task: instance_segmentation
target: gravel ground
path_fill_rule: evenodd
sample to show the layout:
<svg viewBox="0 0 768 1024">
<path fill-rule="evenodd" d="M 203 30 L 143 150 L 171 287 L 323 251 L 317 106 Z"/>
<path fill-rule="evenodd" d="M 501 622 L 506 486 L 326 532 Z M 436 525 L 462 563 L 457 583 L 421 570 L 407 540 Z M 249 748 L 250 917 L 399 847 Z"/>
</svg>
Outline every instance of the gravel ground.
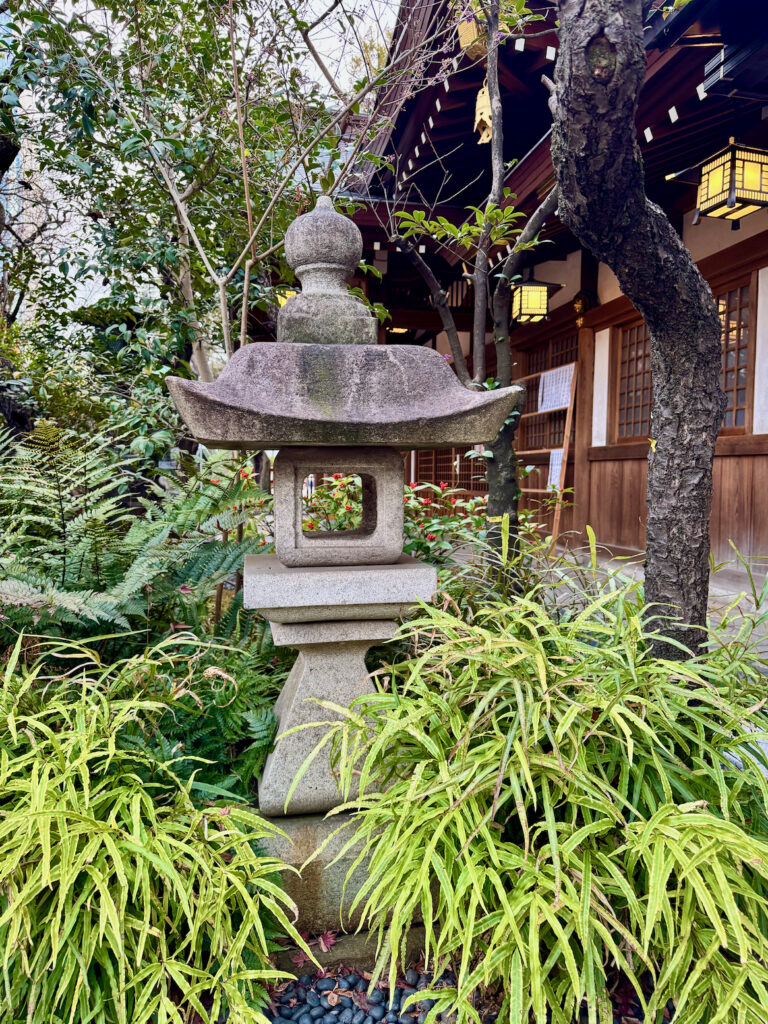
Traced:
<svg viewBox="0 0 768 1024">
<path fill-rule="evenodd" d="M 407 997 L 432 986 L 455 983 L 451 973 L 446 974 L 435 984 L 431 974 L 422 973 L 412 968 L 407 971 L 394 991 L 380 984 L 371 993 L 367 993 L 371 977 L 341 967 L 334 972 L 322 972 L 314 976 L 302 975 L 298 980 L 279 987 L 273 994 L 272 1024 L 381 1024 L 423 1024 L 434 1001 L 424 998 L 403 1012 L 401 1008 Z"/>
<path fill-rule="evenodd" d="M 432 975 L 411 968 L 400 978 L 394 992 L 381 983 L 368 995 L 370 976 L 341 967 L 332 972 L 321 972 L 315 976 L 303 975 L 296 981 L 279 986 L 272 994 L 272 1011 L 265 1011 L 273 1024 L 381 1024 L 423 1024 L 433 1003 L 430 999 L 419 1000 L 404 1013 L 401 1008 L 407 996 L 428 988 L 436 988 L 456 983 L 450 970 L 435 982 Z M 629 983 L 625 981 L 616 985 L 612 996 L 614 1024 L 643 1024 L 644 1019 L 637 996 Z M 498 997 L 477 1008 L 484 1024 L 495 1024 L 502 999 Z M 665 1022 L 672 1017 L 672 1006 L 663 1013 Z M 588 1020 L 585 1010 L 580 1016 L 579 1024 Z"/>
</svg>

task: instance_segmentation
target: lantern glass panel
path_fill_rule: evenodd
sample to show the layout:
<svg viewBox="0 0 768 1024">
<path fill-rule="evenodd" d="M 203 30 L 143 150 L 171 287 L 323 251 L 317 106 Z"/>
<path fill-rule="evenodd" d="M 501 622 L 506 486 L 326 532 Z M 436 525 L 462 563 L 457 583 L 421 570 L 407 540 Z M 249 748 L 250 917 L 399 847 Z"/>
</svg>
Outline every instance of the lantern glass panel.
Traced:
<svg viewBox="0 0 768 1024">
<path fill-rule="evenodd" d="M 528 283 L 523 283 L 515 289 L 513 296 L 512 315 L 514 320 L 521 322 L 538 322 L 546 318 L 548 314 L 548 287 L 544 285 Z"/>
</svg>

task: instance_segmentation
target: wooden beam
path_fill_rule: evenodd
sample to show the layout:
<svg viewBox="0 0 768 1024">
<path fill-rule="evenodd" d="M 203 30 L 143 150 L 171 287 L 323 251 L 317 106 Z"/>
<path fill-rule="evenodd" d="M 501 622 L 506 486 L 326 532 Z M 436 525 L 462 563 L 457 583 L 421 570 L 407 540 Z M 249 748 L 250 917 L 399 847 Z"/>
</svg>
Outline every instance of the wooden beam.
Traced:
<svg viewBox="0 0 768 1024">
<path fill-rule="evenodd" d="M 589 450 L 591 442 L 594 384 L 594 364 L 595 332 L 589 328 L 582 327 L 579 331 L 577 369 L 579 380 L 577 396 L 574 447 L 574 514 L 573 527 L 577 533 L 584 534 L 586 526 L 590 521 L 590 473 Z"/>
</svg>

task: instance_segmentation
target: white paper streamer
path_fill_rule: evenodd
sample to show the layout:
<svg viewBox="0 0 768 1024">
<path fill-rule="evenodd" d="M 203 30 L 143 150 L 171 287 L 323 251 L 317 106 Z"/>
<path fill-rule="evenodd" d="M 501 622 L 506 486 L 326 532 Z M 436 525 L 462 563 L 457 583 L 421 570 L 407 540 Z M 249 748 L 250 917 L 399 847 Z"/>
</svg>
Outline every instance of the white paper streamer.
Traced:
<svg viewBox="0 0 768 1024">
<path fill-rule="evenodd" d="M 547 488 L 552 489 L 559 490 L 563 458 L 563 449 L 555 449 L 550 452 Z"/>
<path fill-rule="evenodd" d="M 564 408 L 567 408 L 570 403 L 570 394 L 575 364 L 571 363 L 542 373 L 540 377 L 538 401 L 538 407 L 537 411 L 542 413 Z"/>
</svg>

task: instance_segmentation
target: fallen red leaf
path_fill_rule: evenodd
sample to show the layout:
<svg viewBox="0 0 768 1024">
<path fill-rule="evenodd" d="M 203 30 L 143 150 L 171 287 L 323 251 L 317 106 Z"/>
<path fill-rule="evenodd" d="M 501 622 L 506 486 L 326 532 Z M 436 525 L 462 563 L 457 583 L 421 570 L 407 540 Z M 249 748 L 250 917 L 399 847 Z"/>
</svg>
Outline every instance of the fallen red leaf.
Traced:
<svg viewBox="0 0 768 1024">
<path fill-rule="evenodd" d="M 290 954 L 290 959 L 296 966 L 300 968 L 304 966 L 304 964 L 311 962 L 309 957 L 301 950 L 296 950 L 294 953 Z"/>
</svg>

